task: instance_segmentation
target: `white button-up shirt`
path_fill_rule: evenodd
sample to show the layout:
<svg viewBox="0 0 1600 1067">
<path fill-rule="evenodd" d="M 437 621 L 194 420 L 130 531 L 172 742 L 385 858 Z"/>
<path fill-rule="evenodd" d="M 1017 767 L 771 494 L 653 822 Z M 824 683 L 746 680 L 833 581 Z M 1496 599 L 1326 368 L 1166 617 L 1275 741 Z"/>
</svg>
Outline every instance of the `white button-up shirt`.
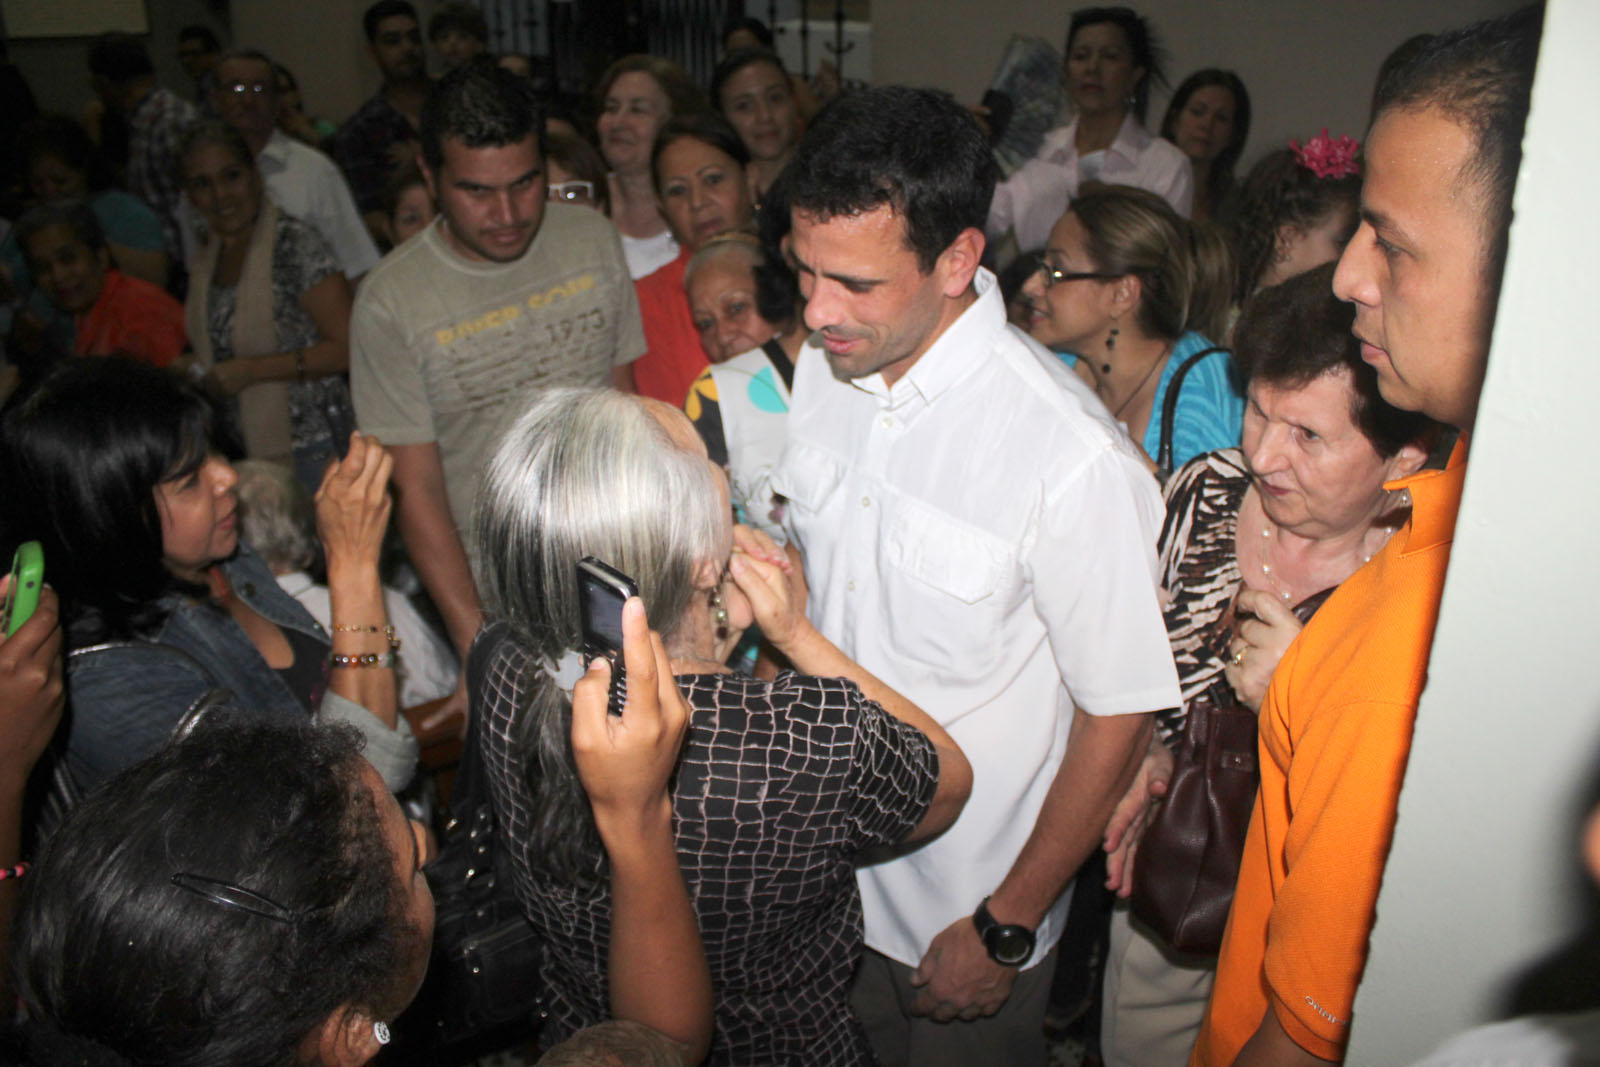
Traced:
<svg viewBox="0 0 1600 1067">
<path fill-rule="evenodd" d="M 1075 146 L 1077 122 L 1045 135 L 1038 154 L 996 187 L 985 229 L 991 241 L 999 239 L 1014 228 L 1019 251 L 1027 253 L 1045 248 L 1051 229 L 1066 211 L 1084 181 L 1089 180 Z M 1124 120 L 1112 144 L 1103 151 L 1095 181 L 1145 189 L 1163 197 L 1181 216 L 1188 217 L 1192 211 L 1193 175 L 1191 163 L 1181 150 L 1163 139 L 1152 136 L 1131 113 Z"/>
<path fill-rule="evenodd" d="M 1031 831 L 1066 749 L 1074 703 L 1095 716 L 1145 712 L 1180 704 L 1177 679 L 1158 602 L 1154 545 L 1164 512 L 1157 487 L 1134 447 L 1085 385 L 1044 349 L 1008 324 L 995 278 L 979 271 L 978 299 L 891 388 L 876 374 L 849 384 L 835 380 L 821 351 L 798 358 L 788 441 L 774 487 L 789 499 L 788 524 L 805 552 L 812 621 L 850 656 L 925 709 L 947 728 L 972 762 L 975 786 L 964 812 L 950 830 L 904 855 L 859 869 L 868 946 L 908 965 L 917 965 L 934 935 L 975 908 L 1004 878 Z M 1069 894 L 1064 893 L 1038 930 L 1037 962 L 1058 937 Z"/>
</svg>

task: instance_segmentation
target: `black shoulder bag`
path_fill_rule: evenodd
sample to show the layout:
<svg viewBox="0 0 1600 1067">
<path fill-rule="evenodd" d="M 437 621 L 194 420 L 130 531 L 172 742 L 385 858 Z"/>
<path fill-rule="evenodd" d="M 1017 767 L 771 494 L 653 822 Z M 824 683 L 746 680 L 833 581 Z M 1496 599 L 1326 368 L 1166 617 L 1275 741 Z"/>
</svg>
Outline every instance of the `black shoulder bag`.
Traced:
<svg viewBox="0 0 1600 1067">
<path fill-rule="evenodd" d="M 1183 383 L 1190 370 L 1204 358 L 1218 352 L 1229 352 L 1225 347 L 1212 346 L 1188 356 L 1174 373 L 1165 396 L 1161 416 L 1159 445 L 1156 459 L 1158 480 L 1163 487 L 1174 472 L 1173 451 L 1173 428 L 1177 404 Z"/>
<path fill-rule="evenodd" d="M 542 944 L 516 897 L 510 863 L 495 818 L 482 756 L 481 715 L 472 715 L 450 801 L 451 816 L 438 857 L 424 869 L 435 899 L 436 924 L 430 966 L 418 997 L 396 1023 L 395 1055 L 382 1061 L 438 1064 L 442 1048 L 493 1047 L 532 1035 L 543 1021 L 541 967 Z M 482 671 L 491 657 L 479 654 L 468 658 L 468 692 L 480 691 Z"/>
</svg>

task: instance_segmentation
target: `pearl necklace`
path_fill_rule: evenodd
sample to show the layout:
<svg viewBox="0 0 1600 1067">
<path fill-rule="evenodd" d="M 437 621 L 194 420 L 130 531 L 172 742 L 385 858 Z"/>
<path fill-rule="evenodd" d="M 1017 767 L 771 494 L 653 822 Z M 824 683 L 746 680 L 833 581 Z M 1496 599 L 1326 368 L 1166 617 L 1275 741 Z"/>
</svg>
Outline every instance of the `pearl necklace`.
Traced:
<svg viewBox="0 0 1600 1067">
<path fill-rule="evenodd" d="M 1273 590 L 1286 602 L 1290 602 L 1293 594 L 1282 587 L 1274 576 L 1273 571 L 1267 560 L 1268 547 L 1271 542 L 1273 523 L 1263 515 L 1264 523 L 1261 531 L 1262 541 L 1260 552 L 1260 566 L 1262 573 Z M 1397 527 L 1391 525 L 1384 528 L 1383 538 L 1378 547 L 1381 548 L 1394 533 Z M 1362 557 L 1361 565 L 1365 565 L 1375 553 L 1376 549 Z"/>
</svg>

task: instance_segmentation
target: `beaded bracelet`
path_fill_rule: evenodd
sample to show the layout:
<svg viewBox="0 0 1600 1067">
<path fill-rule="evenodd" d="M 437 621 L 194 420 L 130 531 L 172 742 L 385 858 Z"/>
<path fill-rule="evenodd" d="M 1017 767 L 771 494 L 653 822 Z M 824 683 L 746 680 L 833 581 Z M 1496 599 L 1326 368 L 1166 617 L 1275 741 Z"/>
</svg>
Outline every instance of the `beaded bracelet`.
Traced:
<svg viewBox="0 0 1600 1067">
<path fill-rule="evenodd" d="M 11 867 L 4 868 L 0 868 L 0 881 L 11 879 L 17 879 L 23 877 L 29 869 L 29 865 L 25 860 Z"/>
<path fill-rule="evenodd" d="M 331 653 L 329 659 L 333 668 L 393 668 L 396 659 L 394 651 L 382 653 L 367 653 L 351 655 Z"/>
</svg>

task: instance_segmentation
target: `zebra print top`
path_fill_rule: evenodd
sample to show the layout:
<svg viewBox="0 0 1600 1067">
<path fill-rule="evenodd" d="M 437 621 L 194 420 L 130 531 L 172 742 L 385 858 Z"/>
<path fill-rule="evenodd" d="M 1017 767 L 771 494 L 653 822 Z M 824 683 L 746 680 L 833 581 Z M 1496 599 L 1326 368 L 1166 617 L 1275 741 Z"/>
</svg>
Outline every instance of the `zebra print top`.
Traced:
<svg viewBox="0 0 1600 1067">
<path fill-rule="evenodd" d="M 1241 450 L 1230 448 L 1199 455 L 1176 471 L 1165 488 L 1167 511 L 1158 543 L 1161 584 L 1170 598 L 1164 614 L 1185 707 L 1156 712 L 1157 728 L 1164 742 L 1174 747 L 1186 719 L 1188 703 L 1222 676 L 1231 636 L 1232 604 L 1241 584 L 1236 543 L 1238 514 L 1250 481 Z"/>
</svg>

